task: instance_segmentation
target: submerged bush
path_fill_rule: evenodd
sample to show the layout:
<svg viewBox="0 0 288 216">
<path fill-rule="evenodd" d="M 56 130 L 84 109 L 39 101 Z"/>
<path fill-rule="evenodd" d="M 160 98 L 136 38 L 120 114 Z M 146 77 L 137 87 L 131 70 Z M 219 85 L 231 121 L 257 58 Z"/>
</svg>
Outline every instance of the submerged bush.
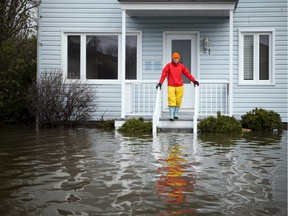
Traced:
<svg viewBox="0 0 288 216">
<path fill-rule="evenodd" d="M 200 122 L 198 125 L 200 132 L 209 133 L 228 133 L 241 132 L 242 126 L 241 128 L 241 123 L 233 117 L 225 116 L 221 115 L 221 114 L 219 111 L 217 114 L 217 118 L 210 116 L 200 121 Z"/>
<path fill-rule="evenodd" d="M 145 122 L 143 118 L 135 119 L 137 118 L 133 118 L 129 119 L 117 130 L 124 133 L 152 133 L 152 123 L 150 122 Z"/>
<path fill-rule="evenodd" d="M 104 130 L 111 130 L 115 129 L 115 120 L 103 120 L 105 119 L 98 121 L 96 125 L 96 129 L 97 128 Z"/>
<path fill-rule="evenodd" d="M 260 108 L 256 108 L 251 111 L 247 112 L 246 114 L 241 116 L 242 120 L 242 127 L 244 128 L 248 128 L 256 131 L 265 130 L 269 130 L 276 129 L 281 130 L 282 128 L 281 118 L 279 114 L 271 110 L 267 110 Z"/>
</svg>

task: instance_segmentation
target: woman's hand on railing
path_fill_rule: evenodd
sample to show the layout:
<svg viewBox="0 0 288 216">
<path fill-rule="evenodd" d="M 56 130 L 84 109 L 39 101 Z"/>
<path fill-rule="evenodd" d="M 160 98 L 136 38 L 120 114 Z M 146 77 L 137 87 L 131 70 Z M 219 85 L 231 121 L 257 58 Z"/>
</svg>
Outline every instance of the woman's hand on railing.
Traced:
<svg viewBox="0 0 288 216">
<path fill-rule="evenodd" d="M 194 88 L 196 85 L 199 86 L 199 83 L 196 79 L 194 82 L 193 80 Z"/>
<path fill-rule="evenodd" d="M 161 87 L 162 85 L 163 84 L 159 83 L 156 85 L 156 89 L 158 89 L 158 87 L 159 87 L 161 91 Z"/>
</svg>

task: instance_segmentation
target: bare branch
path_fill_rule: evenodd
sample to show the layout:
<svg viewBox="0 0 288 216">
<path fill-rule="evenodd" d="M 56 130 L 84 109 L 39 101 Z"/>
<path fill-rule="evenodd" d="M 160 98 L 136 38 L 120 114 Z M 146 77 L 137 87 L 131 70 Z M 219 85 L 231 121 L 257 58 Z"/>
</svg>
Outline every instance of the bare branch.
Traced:
<svg viewBox="0 0 288 216">
<path fill-rule="evenodd" d="M 33 20 L 36 8 L 39 4 L 37 0 L 1 0 L 0 7 L 0 47 L 4 40 L 5 41 L 13 38 L 17 38 L 20 35 L 27 35 L 32 27 L 36 25 L 33 22 Z"/>
<path fill-rule="evenodd" d="M 62 77 L 61 73 L 52 73 L 46 74 L 41 77 L 37 84 L 33 84 L 29 89 L 27 93 L 27 98 L 31 107 L 31 111 L 37 119 L 40 127 L 55 127 L 64 125 L 65 126 L 73 126 L 90 118 L 90 114 L 97 108 L 92 104 L 96 98 L 95 94 L 89 85 L 84 85 L 77 82 L 69 83 Z"/>
</svg>

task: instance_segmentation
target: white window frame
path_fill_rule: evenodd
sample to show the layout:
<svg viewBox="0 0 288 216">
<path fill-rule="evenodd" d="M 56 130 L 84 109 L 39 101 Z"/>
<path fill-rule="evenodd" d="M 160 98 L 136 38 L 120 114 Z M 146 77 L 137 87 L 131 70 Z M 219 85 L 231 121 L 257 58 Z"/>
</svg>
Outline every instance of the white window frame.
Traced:
<svg viewBox="0 0 288 216">
<path fill-rule="evenodd" d="M 83 31 L 63 30 L 61 36 L 61 62 L 63 73 L 63 77 L 70 81 L 75 81 L 77 80 L 84 83 L 93 84 L 121 84 L 121 78 L 122 74 L 121 67 L 122 61 L 121 54 L 122 52 L 121 33 L 117 32 L 95 32 L 87 31 L 83 32 Z M 86 79 L 86 36 L 102 36 L 118 36 L 118 74 L 117 79 Z M 67 63 L 68 57 L 67 53 L 68 47 L 68 36 L 72 36 L 70 35 L 76 36 L 80 36 L 81 45 L 80 50 L 80 79 L 67 79 L 68 73 L 67 75 L 67 70 L 68 66 Z M 142 61 L 142 31 L 133 31 L 128 33 L 127 31 L 126 36 L 132 35 L 137 37 L 137 63 L 136 72 L 137 80 L 142 79 L 141 69 Z"/>
<path fill-rule="evenodd" d="M 254 29 L 239 29 L 239 45 L 238 49 L 239 53 L 238 52 L 239 60 L 238 64 L 239 68 L 238 79 L 238 85 L 275 85 L 275 76 L 274 71 L 275 57 L 275 30 L 273 29 L 258 29 L 252 28 Z M 269 80 L 260 80 L 259 77 L 259 41 L 260 35 L 269 35 L 269 48 L 270 46 L 269 53 Z M 244 36 L 247 35 L 252 35 L 254 39 L 253 50 L 254 48 L 253 57 L 254 66 L 253 69 L 253 80 L 244 80 Z"/>
</svg>

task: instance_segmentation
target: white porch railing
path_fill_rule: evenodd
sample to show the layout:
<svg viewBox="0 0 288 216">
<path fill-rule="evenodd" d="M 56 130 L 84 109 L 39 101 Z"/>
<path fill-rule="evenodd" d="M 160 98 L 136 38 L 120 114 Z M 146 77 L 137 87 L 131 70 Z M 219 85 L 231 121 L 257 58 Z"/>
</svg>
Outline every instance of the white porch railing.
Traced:
<svg viewBox="0 0 288 216">
<path fill-rule="evenodd" d="M 199 80 L 200 84 L 200 86 L 199 87 L 195 86 L 195 104 L 193 122 L 193 128 L 194 134 L 196 134 L 198 130 L 197 126 L 198 124 L 198 117 L 200 116 L 217 115 L 217 112 L 221 112 L 221 114 L 227 115 L 229 114 L 228 105 L 229 107 L 228 101 L 229 103 L 229 90 L 228 92 L 229 87 L 228 84 L 229 84 L 228 80 L 226 81 L 220 80 L 222 81 L 212 80 Z"/>
<path fill-rule="evenodd" d="M 125 91 L 127 100 L 125 104 L 125 116 L 141 116 L 151 118 L 153 117 L 153 133 L 156 132 L 157 127 L 159 124 L 159 118 L 161 117 L 162 103 L 162 96 L 160 88 L 156 89 L 156 85 L 159 80 L 129 80 L 125 82 Z M 195 96 L 194 121 L 194 128 L 197 129 L 197 122 L 198 116 L 202 116 L 217 115 L 217 111 L 224 115 L 229 115 L 229 84 L 228 80 L 199 80 L 200 86 L 195 88 Z"/>
<path fill-rule="evenodd" d="M 221 114 L 225 115 L 229 114 L 229 84 L 228 80 L 199 80 L 200 85 L 199 86 L 199 116 L 217 115 L 218 110 Z"/>
<path fill-rule="evenodd" d="M 150 116 L 152 117 L 154 110 L 157 91 L 156 88 L 156 84 L 159 82 L 156 80 L 126 80 L 125 82 L 125 86 L 126 98 L 127 100 L 125 104 L 125 115 L 134 116 Z"/>
</svg>

